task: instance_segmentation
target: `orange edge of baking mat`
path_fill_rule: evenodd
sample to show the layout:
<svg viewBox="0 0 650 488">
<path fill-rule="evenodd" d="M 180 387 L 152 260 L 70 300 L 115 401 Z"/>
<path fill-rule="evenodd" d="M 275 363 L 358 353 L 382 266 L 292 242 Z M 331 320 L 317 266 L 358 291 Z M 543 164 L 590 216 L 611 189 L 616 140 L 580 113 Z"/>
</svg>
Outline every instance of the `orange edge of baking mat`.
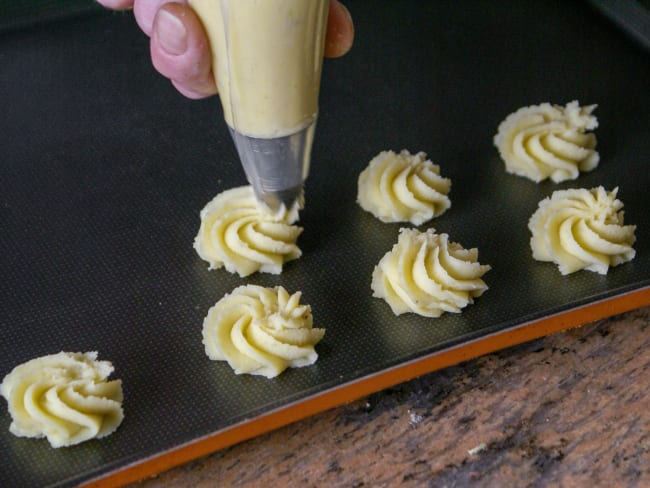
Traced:
<svg viewBox="0 0 650 488">
<path fill-rule="evenodd" d="M 110 473 L 82 485 L 86 487 L 116 487 L 154 475 L 176 466 L 265 433 L 313 415 L 425 374 L 512 346 L 618 314 L 642 307 L 650 304 L 650 286 L 644 288 L 536 320 L 413 360 L 334 388 L 207 436 Z"/>
</svg>

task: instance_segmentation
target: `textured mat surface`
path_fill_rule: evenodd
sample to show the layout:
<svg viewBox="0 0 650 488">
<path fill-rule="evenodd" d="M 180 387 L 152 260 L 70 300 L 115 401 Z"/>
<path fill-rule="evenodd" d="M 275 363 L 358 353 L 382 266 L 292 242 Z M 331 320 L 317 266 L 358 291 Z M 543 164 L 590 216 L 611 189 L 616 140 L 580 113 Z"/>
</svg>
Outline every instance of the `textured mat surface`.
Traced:
<svg viewBox="0 0 650 488">
<path fill-rule="evenodd" d="M 368 2 L 347 0 L 356 24 L 356 44 L 349 56 L 325 62 L 320 115 L 300 239 L 303 257 L 287 265 L 282 276 L 255 275 L 245 280 L 221 270 L 209 272 L 192 248 L 200 208 L 219 191 L 246 183 L 215 98 L 198 102 L 184 99 L 150 67 L 147 40 L 128 13 L 105 13 L 5 32 L 0 37 L 0 376 L 27 359 L 60 351 L 98 351 L 100 359 L 112 360 L 124 385 L 126 419 L 117 432 L 105 439 L 55 451 L 43 440 L 19 439 L 8 433 L 10 419 L 4 403 L 0 412 L 0 478 L 18 486 L 73 485 L 331 388 L 425 355 L 535 319 L 650 285 L 650 244 L 649 189 L 650 56 L 586 4 L 574 2 Z M 381 224 L 355 204 L 357 175 L 380 150 L 424 150 L 452 182 L 450 211 L 421 228 L 434 227 L 465 247 L 479 247 L 480 261 L 493 267 L 484 277 L 490 289 L 463 313 L 433 320 L 411 315 L 394 317 L 386 303 L 371 297 L 370 278 L 374 266 L 396 241 L 400 224 Z M 328 328 L 316 366 L 286 372 L 275 380 L 235 376 L 226 364 L 208 361 L 201 343 L 201 322 L 211 304 L 243 282 L 303 291 L 303 301 L 312 305 L 316 326 Z M 627 223 L 637 224 L 637 259 L 602 276 L 587 271 L 563 277 L 553 265 L 531 260 L 526 223 L 540 200 L 559 188 L 600 186 L 619 187 Z M 518 107 L 547 101 L 563 104 L 574 99 L 598 104 L 600 167 L 572 182 L 538 184 L 506 174 L 491 140 L 501 119 Z"/>
</svg>

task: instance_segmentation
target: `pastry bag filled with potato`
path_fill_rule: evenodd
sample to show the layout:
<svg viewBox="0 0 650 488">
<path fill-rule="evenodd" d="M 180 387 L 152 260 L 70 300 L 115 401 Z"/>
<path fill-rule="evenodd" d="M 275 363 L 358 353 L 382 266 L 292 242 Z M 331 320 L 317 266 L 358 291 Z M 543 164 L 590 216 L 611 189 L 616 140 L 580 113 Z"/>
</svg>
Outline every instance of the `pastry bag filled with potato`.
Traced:
<svg viewBox="0 0 650 488">
<path fill-rule="evenodd" d="M 318 102 L 328 10 L 328 0 L 190 0 L 190 4 L 202 20 L 210 41 L 213 55 L 213 68 L 225 117 L 247 177 L 258 199 L 274 210 L 301 204 L 303 185 L 309 170 L 312 145 L 318 109 Z"/>
</svg>

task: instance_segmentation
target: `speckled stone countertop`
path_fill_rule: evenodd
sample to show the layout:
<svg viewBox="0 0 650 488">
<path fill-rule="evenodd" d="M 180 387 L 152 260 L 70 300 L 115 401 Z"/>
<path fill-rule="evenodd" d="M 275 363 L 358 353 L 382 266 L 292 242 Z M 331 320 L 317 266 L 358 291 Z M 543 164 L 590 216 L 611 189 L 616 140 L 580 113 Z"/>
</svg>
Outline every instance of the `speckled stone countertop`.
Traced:
<svg viewBox="0 0 650 488">
<path fill-rule="evenodd" d="M 134 487 L 209 486 L 468 486 L 650 486 L 650 306 L 492 354 L 430 374 L 323 413 L 176 468 L 139 483 Z"/>
</svg>

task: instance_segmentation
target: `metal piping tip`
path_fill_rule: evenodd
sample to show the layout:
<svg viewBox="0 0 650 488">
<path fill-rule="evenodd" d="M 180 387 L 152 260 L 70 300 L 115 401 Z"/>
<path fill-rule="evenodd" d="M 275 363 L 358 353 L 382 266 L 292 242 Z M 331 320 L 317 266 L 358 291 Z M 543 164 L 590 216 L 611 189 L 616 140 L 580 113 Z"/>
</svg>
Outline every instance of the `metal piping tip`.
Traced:
<svg viewBox="0 0 650 488">
<path fill-rule="evenodd" d="M 274 138 L 257 138 L 244 135 L 231 128 L 230 131 L 248 180 L 252 186 L 258 200 L 270 208 L 273 212 L 281 210 L 283 205 L 289 211 L 295 206 L 302 209 L 303 201 L 303 184 L 308 175 L 311 155 L 311 151 L 315 129 L 315 121 L 307 127 L 297 132 L 286 136 Z"/>
<path fill-rule="evenodd" d="M 294 209 L 299 210 L 303 208 L 304 202 L 303 185 L 280 191 L 256 193 L 256 196 L 259 201 L 268 207 L 273 213 L 283 208 L 289 211 Z"/>
</svg>

